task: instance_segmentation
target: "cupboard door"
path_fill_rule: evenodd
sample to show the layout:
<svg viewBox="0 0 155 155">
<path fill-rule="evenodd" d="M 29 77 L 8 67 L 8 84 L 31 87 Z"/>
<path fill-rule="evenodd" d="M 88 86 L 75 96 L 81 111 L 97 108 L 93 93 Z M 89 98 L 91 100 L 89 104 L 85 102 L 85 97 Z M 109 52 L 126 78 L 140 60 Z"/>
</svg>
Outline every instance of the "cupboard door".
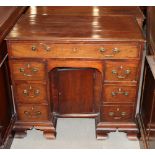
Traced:
<svg viewBox="0 0 155 155">
<path fill-rule="evenodd" d="M 94 111 L 94 86 L 95 69 L 81 68 L 58 68 L 52 73 L 55 74 L 55 78 L 56 82 L 54 82 L 55 84 L 56 90 L 58 95 L 57 99 L 57 103 L 56 104 L 53 100 L 54 109 L 60 114 L 76 114 L 93 113 Z M 54 97 L 56 96 L 52 95 L 54 99 Z"/>
</svg>

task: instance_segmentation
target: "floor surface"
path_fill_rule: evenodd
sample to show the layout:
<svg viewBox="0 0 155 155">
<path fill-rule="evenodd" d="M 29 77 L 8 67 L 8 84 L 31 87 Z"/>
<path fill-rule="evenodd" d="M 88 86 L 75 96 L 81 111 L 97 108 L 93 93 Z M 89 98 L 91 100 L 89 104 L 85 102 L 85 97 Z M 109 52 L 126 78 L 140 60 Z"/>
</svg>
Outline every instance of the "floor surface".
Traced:
<svg viewBox="0 0 155 155">
<path fill-rule="evenodd" d="M 73 118 L 75 119 L 69 118 L 59 118 L 57 124 L 57 135 L 56 140 L 48 140 L 44 138 L 41 131 L 33 130 L 28 131 L 28 134 L 26 138 L 20 139 L 15 138 L 11 147 L 11 149 L 138 149 L 140 148 L 139 143 L 138 141 L 129 141 L 127 138 L 125 133 L 117 132 L 110 133 L 109 138 L 106 140 L 96 140 L 95 133 L 95 120 L 93 119 L 87 119 Z"/>
</svg>

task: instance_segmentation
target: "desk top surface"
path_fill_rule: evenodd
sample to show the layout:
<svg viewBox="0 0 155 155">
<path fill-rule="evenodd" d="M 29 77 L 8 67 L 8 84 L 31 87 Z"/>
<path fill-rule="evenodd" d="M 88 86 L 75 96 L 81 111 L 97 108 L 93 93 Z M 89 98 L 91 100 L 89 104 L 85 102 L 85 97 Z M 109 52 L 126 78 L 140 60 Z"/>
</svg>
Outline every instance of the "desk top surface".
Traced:
<svg viewBox="0 0 155 155">
<path fill-rule="evenodd" d="M 9 40 L 44 40 L 61 41 L 59 40 L 68 41 L 144 41 L 143 35 L 141 30 L 135 18 L 131 16 L 126 17 L 120 16 L 68 16 L 64 16 L 58 15 L 60 16 L 42 15 L 24 15 L 16 24 L 9 34 L 6 39 Z"/>
<path fill-rule="evenodd" d="M 90 16 L 96 16 L 113 15 L 131 15 L 135 16 L 138 19 L 144 19 L 144 15 L 143 14 L 138 6 L 36 6 L 32 6 L 31 8 L 30 6 L 26 13 L 27 14 L 38 14 L 55 15 L 64 15 L 73 16 L 77 15 Z"/>
</svg>

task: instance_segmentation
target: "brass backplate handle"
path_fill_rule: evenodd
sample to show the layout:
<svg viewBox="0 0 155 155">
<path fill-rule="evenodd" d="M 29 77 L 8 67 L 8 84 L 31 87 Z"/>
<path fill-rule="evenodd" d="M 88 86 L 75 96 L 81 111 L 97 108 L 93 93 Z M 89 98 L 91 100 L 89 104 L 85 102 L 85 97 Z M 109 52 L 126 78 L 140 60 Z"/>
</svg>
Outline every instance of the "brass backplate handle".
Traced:
<svg viewBox="0 0 155 155">
<path fill-rule="evenodd" d="M 38 48 L 34 45 L 32 45 L 31 49 L 32 51 L 36 51 L 37 49 Z"/>
<path fill-rule="evenodd" d="M 112 51 L 114 54 L 119 53 L 121 51 L 117 48 L 113 48 Z"/>
<path fill-rule="evenodd" d="M 112 70 L 112 74 L 117 75 L 115 76 L 119 79 L 125 79 L 131 72 L 131 70 L 129 69 L 127 69 L 123 71 L 124 75 L 119 75 L 119 72 L 118 74 L 119 70 L 118 72 L 119 69 L 123 70 L 122 69 L 124 68 L 121 66 L 119 68 L 118 70 L 116 70 L 114 69 Z"/>
<path fill-rule="evenodd" d="M 121 95 L 128 96 L 129 94 L 129 92 L 125 91 L 123 91 L 120 87 L 117 92 L 116 90 L 114 93 L 114 91 L 112 92 L 111 93 L 112 96 Z"/>
<path fill-rule="evenodd" d="M 43 46 L 45 51 L 48 52 L 52 51 L 51 50 L 51 47 L 44 43 L 41 43 L 39 44 Z"/>
<path fill-rule="evenodd" d="M 98 50 L 102 53 L 103 53 L 107 50 L 106 49 L 102 47 Z"/>
<path fill-rule="evenodd" d="M 26 69 L 25 68 L 21 67 L 20 69 L 19 67 L 19 71 L 21 74 L 22 72 L 24 76 L 29 77 L 33 76 L 33 74 L 39 71 L 39 69 L 35 67 L 31 67 L 30 64 L 26 64 Z M 26 73 L 25 69 L 26 70 L 27 69 L 28 70 L 30 70 L 30 73 Z"/>
<path fill-rule="evenodd" d="M 29 88 L 30 89 L 24 89 L 23 92 L 24 96 L 30 97 L 33 98 L 39 96 L 40 92 L 40 90 L 38 89 L 34 90 L 31 85 Z M 32 94 L 34 95 L 31 95 Z"/>
<path fill-rule="evenodd" d="M 40 111 L 33 111 L 35 112 L 31 111 L 33 112 L 25 111 L 24 110 L 24 114 L 28 117 L 38 117 L 42 114 L 41 113 Z"/>
</svg>

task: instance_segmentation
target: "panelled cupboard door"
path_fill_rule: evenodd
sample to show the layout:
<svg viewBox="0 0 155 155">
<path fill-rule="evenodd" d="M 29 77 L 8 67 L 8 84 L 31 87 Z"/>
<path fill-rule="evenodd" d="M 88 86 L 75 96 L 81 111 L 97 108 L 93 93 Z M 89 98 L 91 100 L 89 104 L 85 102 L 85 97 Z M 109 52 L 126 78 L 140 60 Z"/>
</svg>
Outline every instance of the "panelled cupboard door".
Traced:
<svg viewBox="0 0 155 155">
<path fill-rule="evenodd" d="M 52 83 L 56 86 L 54 86 L 56 90 L 54 91 L 53 89 L 53 94 L 51 95 L 54 101 L 53 100 L 54 111 L 56 111 L 60 114 L 73 114 L 77 113 L 81 114 L 88 113 L 93 113 L 95 108 L 94 90 L 95 76 L 95 69 L 81 68 L 58 68 L 51 74 L 55 74 L 55 81 L 52 81 Z M 56 94 L 58 95 L 57 98 L 57 100 L 55 99 L 54 98 Z"/>
</svg>

